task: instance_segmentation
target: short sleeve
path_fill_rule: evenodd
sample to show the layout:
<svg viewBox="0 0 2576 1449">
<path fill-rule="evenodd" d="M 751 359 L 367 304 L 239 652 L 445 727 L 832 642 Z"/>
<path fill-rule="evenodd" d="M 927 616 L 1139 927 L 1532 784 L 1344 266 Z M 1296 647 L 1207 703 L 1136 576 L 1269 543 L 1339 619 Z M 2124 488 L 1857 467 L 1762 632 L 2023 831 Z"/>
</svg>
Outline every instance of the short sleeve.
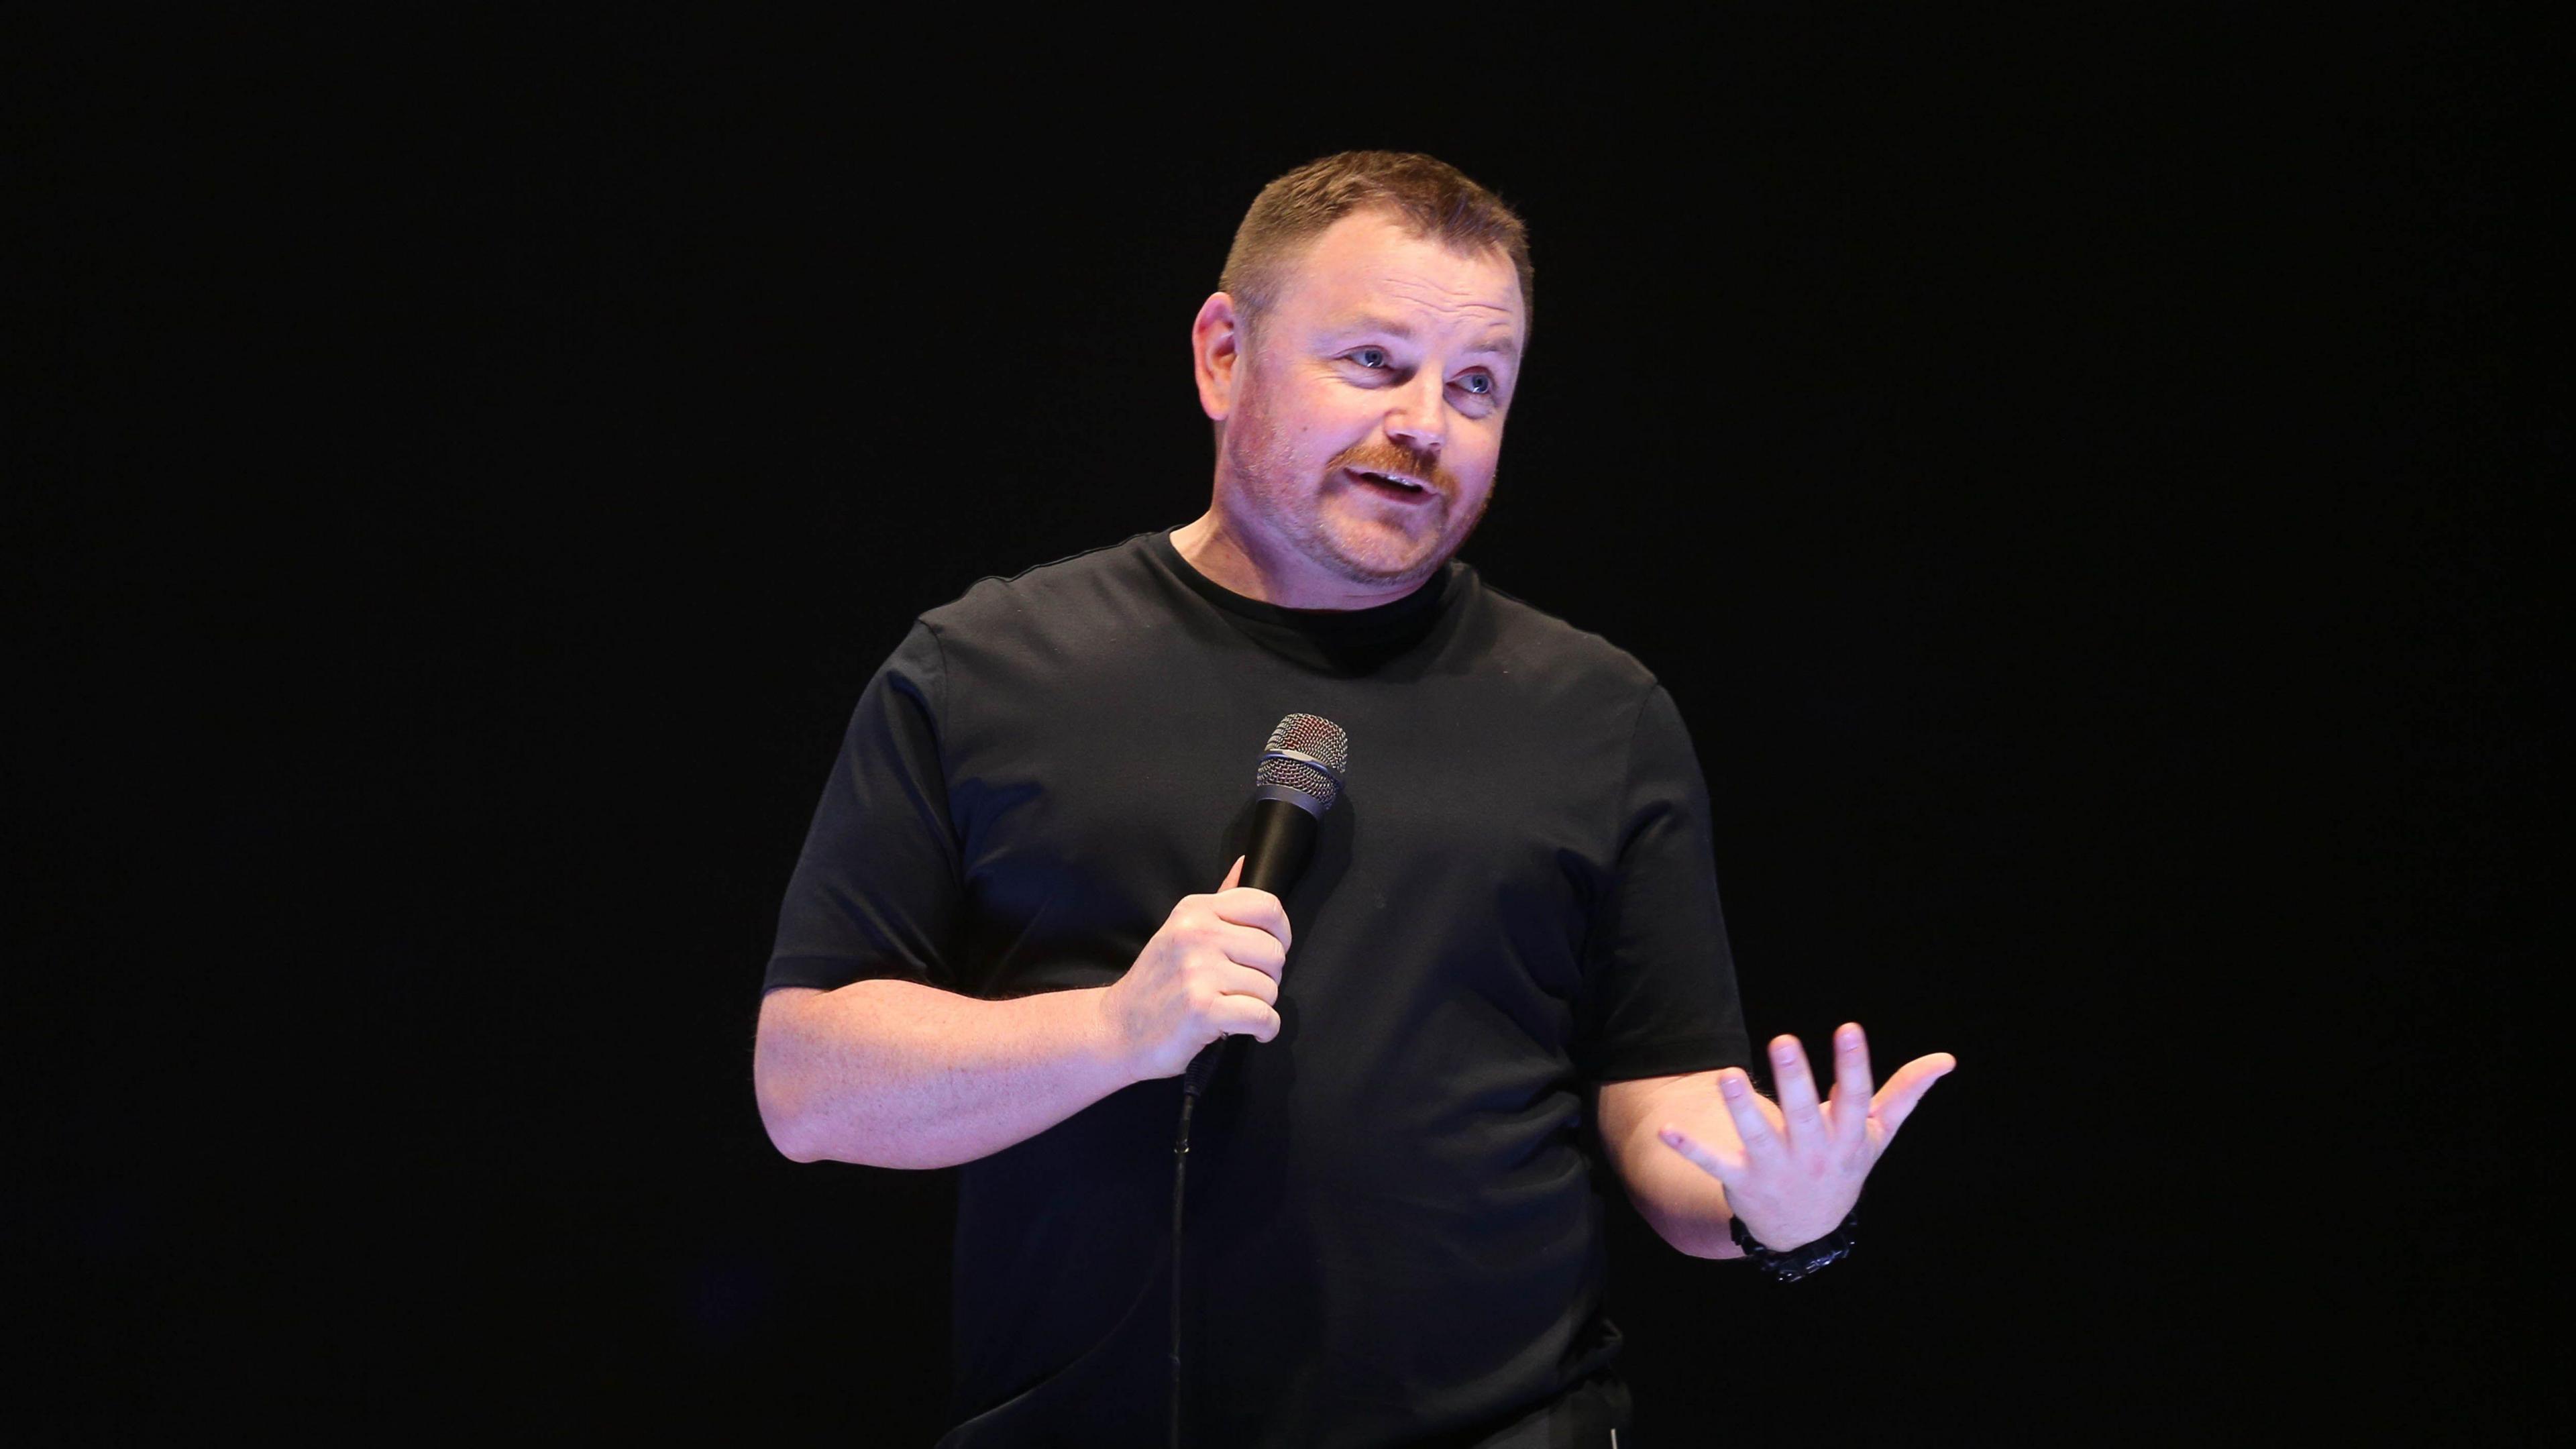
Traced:
<svg viewBox="0 0 2576 1449">
<path fill-rule="evenodd" d="M 1607 904 L 1592 933 L 1575 1052 L 1577 1067 L 1595 1081 L 1626 1080 L 1749 1065 L 1752 1059 L 1716 885 L 1705 783 L 1690 738 L 1668 693 L 1656 684 L 1641 707 L 1634 727 L 1618 823 L 1616 864 Z"/>
<path fill-rule="evenodd" d="M 962 897 L 959 850 L 952 830 L 938 735 L 946 682 L 938 639 L 926 625 L 918 624 L 865 687 L 822 795 L 782 905 L 763 991 L 789 986 L 833 989 L 863 979 L 891 977 L 939 984 L 949 978 L 949 956 Z"/>
</svg>

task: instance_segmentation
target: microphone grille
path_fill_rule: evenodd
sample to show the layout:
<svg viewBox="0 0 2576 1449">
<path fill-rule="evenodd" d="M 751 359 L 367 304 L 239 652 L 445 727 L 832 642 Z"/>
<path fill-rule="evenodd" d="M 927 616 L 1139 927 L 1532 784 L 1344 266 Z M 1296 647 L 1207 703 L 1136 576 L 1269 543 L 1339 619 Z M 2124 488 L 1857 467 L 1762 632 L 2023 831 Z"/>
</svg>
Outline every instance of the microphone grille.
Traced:
<svg viewBox="0 0 2576 1449">
<path fill-rule="evenodd" d="M 1314 714 L 1296 713 L 1285 716 L 1271 735 L 1256 770 L 1256 784 L 1284 786 L 1316 798 L 1327 810 L 1336 802 L 1341 786 L 1339 776 L 1348 764 L 1349 744 L 1346 732 L 1332 722 Z"/>
<path fill-rule="evenodd" d="M 1305 713 L 1292 713 L 1283 718 L 1270 737 L 1266 749 L 1270 751 L 1293 750 L 1315 756 L 1331 771 L 1338 773 L 1347 768 L 1349 749 L 1348 735 L 1341 727 L 1317 715 Z"/>
</svg>

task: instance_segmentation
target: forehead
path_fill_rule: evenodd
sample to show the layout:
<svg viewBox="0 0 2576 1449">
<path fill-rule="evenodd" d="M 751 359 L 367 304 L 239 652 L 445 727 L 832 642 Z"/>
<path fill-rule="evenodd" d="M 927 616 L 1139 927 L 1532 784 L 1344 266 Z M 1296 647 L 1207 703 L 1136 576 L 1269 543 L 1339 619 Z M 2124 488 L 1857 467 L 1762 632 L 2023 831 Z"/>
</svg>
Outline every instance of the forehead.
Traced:
<svg viewBox="0 0 2576 1449">
<path fill-rule="evenodd" d="M 1464 255 L 1382 213 L 1363 211 L 1342 218 L 1318 237 L 1286 272 L 1275 306 L 1303 324 L 1326 326 L 1361 314 L 1396 312 L 1427 325 L 1519 334 L 1524 316 L 1517 276 L 1511 261 L 1497 249 Z"/>
</svg>

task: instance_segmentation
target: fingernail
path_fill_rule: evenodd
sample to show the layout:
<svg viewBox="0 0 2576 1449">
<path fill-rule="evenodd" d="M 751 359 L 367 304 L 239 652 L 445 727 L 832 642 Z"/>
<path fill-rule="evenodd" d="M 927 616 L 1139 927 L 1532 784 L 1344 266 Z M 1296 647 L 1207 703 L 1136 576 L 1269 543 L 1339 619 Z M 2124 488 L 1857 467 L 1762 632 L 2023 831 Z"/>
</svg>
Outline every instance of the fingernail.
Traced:
<svg viewBox="0 0 2576 1449">
<path fill-rule="evenodd" d="M 1745 1082 L 1741 1077 L 1731 1075 L 1721 1079 L 1721 1089 L 1729 1097 L 1741 1097 L 1746 1089 Z"/>
<path fill-rule="evenodd" d="M 1772 1055 L 1775 1060 L 1786 1062 L 1792 1060 L 1795 1049 L 1791 1044 L 1782 1043 L 1772 1046 Z"/>
<path fill-rule="evenodd" d="M 1849 1049 L 1857 1048 L 1861 1043 L 1861 1033 L 1855 1028 L 1848 1028 L 1839 1035 L 1839 1042 L 1844 1048 Z"/>
</svg>

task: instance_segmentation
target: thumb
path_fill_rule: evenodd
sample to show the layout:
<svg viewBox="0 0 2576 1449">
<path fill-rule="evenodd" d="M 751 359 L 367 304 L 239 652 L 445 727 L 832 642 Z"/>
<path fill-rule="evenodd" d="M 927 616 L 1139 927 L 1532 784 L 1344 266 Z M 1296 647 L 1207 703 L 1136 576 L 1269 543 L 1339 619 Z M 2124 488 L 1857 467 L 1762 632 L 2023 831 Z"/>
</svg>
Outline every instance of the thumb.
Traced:
<svg viewBox="0 0 2576 1449">
<path fill-rule="evenodd" d="M 1956 1057 L 1942 1051 L 1908 1062 L 1889 1078 L 1872 1101 L 1872 1113 L 1884 1127 L 1886 1142 L 1891 1140 L 1935 1082 L 1956 1068 Z"/>
<path fill-rule="evenodd" d="M 1218 888 L 1220 892 L 1235 888 L 1240 880 L 1244 864 L 1244 857 L 1238 856 L 1229 870 L 1223 882 Z"/>
</svg>

